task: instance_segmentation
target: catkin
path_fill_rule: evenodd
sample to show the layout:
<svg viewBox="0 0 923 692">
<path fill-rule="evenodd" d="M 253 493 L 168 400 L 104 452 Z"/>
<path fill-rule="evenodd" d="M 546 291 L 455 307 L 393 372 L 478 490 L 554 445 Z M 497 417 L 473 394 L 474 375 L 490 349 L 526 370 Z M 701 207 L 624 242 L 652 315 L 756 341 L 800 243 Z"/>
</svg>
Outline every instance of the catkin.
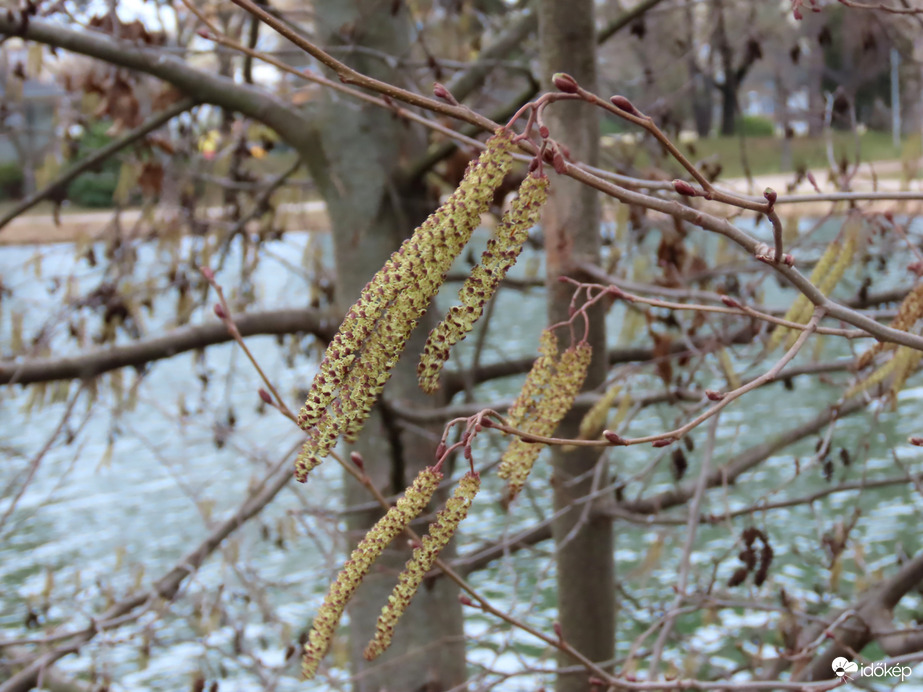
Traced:
<svg viewBox="0 0 923 692">
<path fill-rule="evenodd" d="M 549 365 L 541 360 L 548 357 L 543 354 L 533 366 L 533 372 L 537 369 L 541 370 L 542 387 L 540 392 L 530 380 L 532 372 L 509 416 L 511 424 L 526 433 L 543 437 L 551 436 L 571 407 L 585 379 L 592 355 L 592 349 L 587 343 L 583 342 L 566 350 L 556 362 L 552 362 L 553 371 L 549 371 Z M 500 477 L 508 480 L 508 493 L 510 500 L 514 499 L 522 489 L 542 448 L 539 444 L 529 442 L 514 436 L 501 460 L 498 471 Z M 524 410 L 516 405 L 528 398 L 530 406 Z"/>
<path fill-rule="evenodd" d="M 431 393 L 438 389 L 440 374 L 450 355 L 451 348 L 466 337 L 482 314 L 484 307 L 493 296 L 508 271 L 515 263 L 528 236 L 528 231 L 537 223 L 541 208 L 547 198 L 548 186 L 548 177 L 529 174 L 520 187 L 519 195 L 512 203 L 510 208 L 503 216 L 494 236 L 490 239 L 478 265 L 467 278 L 458 294 L 461 304 L 451 307 L 446 316 L 438 326 L 432 330 L 426 342 L 418 367 L 419 384 L 424 391 Z"/>
<path fill-rule="evenodd" d="M 375 525 L 357 546 L 331 586 L 315 619 L 304 650 L 303 661 L 303 674 L 306 679 L 312 678 L 316 673 L 319 663 L 328 651 L 337 625 L 350 598 L 375 561 L 391 541 L 398 535 L 425 509 L 439 485 L 443 474 L 427 466 L 417 477 L 412 485 L 398 501 Z"/>
<path fill-rule="evenodd" d="M 860 216 L 852 213 L 847 218 L 839 234 L 827 247 L 810 275 L 810 280 L 822 294 L 829 295 L 834 289 L 852 261 L 864 235 L 864 225 Z M 810 318 L 814 307 L 805 295 L 799 294 L 785 315 L 785 321 L 806 324 Z M 788 348 L 797 340 L 798 331 L 778 324 L 772 332 L 767 346 L 767 350 L 774 350 L 784 339 Z"/>
<path fill-rule="evenodd" d="M 469 472 L 461 479 L 452 496 L 446 503 L 446 507 L 437 514 L 420 546 L 414 549 L 412 557 L 406 564 L 391 595 L 378 620 L 374 637 L 365 650 L 364 655 L 367 660 L 373 660 L 386 650 L 391 642 L 394 628 L 419 588 L 426 574 L 433 566 L 439 554 L 452 538 L 459 524 L 466 516 L 473 500 L 480 487 L 480 476 L 475 472 Z"/>
<path fill-rule="evenodd" d="M 444 281 L 449 269 L 466 244 L 511 165 L 512 135 L 507 130 L 501 130 L 488 140 L 482 154 L 470 163 L 457 189 L 396 251 L 363 290 L 358 301 L 351 307 L 326 351 L 305 403 L 297 417 L 298 425 L 310 433 L 296 461 L 296 479 L 304 481 L 309 473 L 330 451 L 341 434 L 353 440 L 361 429 L 400 355 L 413 329 Z"/>
<path fill-rule="evenodd" d="M 920 282 L 907 294 L 899 307 L 898 312 L 890 326 L 903 331 L 909 331 L 913 326 L 923 315 L 923 282 Z M 860 370 L 868 366 L 876 355 L 886 350 L 893 350 L 897 347 L 895 343 L 878 342 L 858 357 L 856 369 Z"/>
</svg>

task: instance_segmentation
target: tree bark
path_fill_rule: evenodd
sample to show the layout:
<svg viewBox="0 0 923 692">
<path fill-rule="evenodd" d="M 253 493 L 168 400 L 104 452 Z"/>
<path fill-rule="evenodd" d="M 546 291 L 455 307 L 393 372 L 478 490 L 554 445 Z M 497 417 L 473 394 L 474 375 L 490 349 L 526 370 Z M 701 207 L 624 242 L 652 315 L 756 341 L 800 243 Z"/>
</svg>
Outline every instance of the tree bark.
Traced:
<svg viewBox="0 0 923 692">
<path fill-rule="evenodd" d="M 578 508 L 563 512 L 551 528 L 556 542 L 557 587 L 559 618 L 564 639 L 595 662 L 605 661 L 613 657 L 615 641 L 615 597 L 612 524 Z M 573 288 L 557 281 L 561 275 L 580 276 L 575 267 L 581 262 L 599 263 L 599 200 L 596 192 L 569 179 L 554 176 L 544 219 L 548 289 L 548 317 L 551 324 L 567 319 Z M 540 7 L 540 34 L 542 77 L 547 82 L 556 71 L 569 72 L 585 89 L 596 90 L 596 77 L 594 27 L 594 5 L 592 1 L 541 0 Z M 552 136 L 568 147 L 574 159 L 596 166 L 598 155 L 598 121 L 596 111 L 582 102 L 563 102 L 549 108 L 546 117 Z M 599 461 L 599 452 L 587 447 L 566 453 L 556 449 L 552 454 L 555 511 L 565 509 L 595 486 L 606 482 L 604 466 L 598 474 L 591 473 Z M 604 316 L 601 311 L 592 311 L 589 339 L 594 355 L 584 388 L 594 388 L 604 380 L 606 369 Z M 557 676 L 557 692 L 584 692 L 589 689 L 586 673 Z M 564 420 L 558 434 L 575 437 L 582 413 L 576 409 Z M 559 666 L 571 665 L 569 657 L 560 655 Z M 585 475 L 580 481 L 572 482 L 575 477 Z"/>
</svg>

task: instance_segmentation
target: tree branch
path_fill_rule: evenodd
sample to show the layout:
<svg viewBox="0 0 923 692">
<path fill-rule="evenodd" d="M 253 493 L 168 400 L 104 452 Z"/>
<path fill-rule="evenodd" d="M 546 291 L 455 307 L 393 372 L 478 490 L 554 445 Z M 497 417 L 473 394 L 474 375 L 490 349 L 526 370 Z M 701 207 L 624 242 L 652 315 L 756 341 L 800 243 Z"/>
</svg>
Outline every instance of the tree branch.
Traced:
<svg viewBox="0 0 923 692">
<path fill-rule="evenodd" d="M 0 363 L 0 384 L 26 384 L 66 379 L 87 379 L 115 369 L 131 366 L 138 367 L 185 352 L 233 340 L 223 323 L 215 323 L 183 327 L 153 338 L 89 352 L 71 357 L 35 359 Z M 284 309 L 238 315 L 233 318 L 243 336 L 287 334 L 301 332 L 312 333 L 324 339 L 332 338 L 339 320 L 337 316 L 311 309 Z"/>
</svg>

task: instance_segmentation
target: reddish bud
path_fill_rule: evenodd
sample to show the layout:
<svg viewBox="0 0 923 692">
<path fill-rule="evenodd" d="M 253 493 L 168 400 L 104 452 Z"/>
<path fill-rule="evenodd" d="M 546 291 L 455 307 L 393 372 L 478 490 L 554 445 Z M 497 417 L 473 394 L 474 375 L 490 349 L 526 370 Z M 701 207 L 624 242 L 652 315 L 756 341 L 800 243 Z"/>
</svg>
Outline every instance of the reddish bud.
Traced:
<svg viewBox="0 0 923 692">
<path fill-rule="evenodd" d="M 677 179 L 673 181 L 673 186 L 676 192 L 681 195 L 694 197 L 698 194 L 695 188 L 687 182 L 682 180 Z"/>
<path fill-rule="evenodd" d="M 736 300 L 731 297 L 726 295 L 722 295 L 721 298 L 722 302 L 728 307 L 738 309 L 742 307 L 740 303 Z"/>
<path fill-rule="evenodd" d="M 541 164 L 540 160 L 537 158 L 533 158 L 530 162 L 528 169 L 530 173 L 537 171 Z"/>
<path fill-rule="evenodd" d="M 455 98 L 448 90 L 445 86 L 435 81 L 433 89 L 433 92 L 436 97 L 452 105 L 459 105 L 458 101 Z"/>
<path fill-rule="evenodd" d="M 485 428 L 493 428 L 494 424 L 492 420 L 488 418 L 483 418 L 480 422 L 481 426 Z"/>
<path fill-rule="evenodd" d="M 205 39 L 212 40 L 212 35 L 210 31 L 204 28 L 197 30 L 197 35 Z"/>
<path fill-rule="evenodd" d="M 442 458 L 445 454 L 447 449 L 445 442 L 441 441 L 440 442 L 436 449 L 435 453 L 435 457 L 437 460 Z"/>
<path fill-rule="evenodd" d="M 555 634 L 559 640 L 563 641 L 563 631 L 560 622 L 556 621 L 553 623 L 553 627 Z"/>
<path fill-rule="evenodd" d="M 460 604 L 464 606 L 475 606 L 475 604 L 469 596 L 462 594 L 458 598 Z"/>
<path fill-rule="evenodd" d="M 625 438 L 612 431 L 608 430 L 604 430 L 603 435 L 611 444 L 618 446 L 627 446 L 628 442 Z"/>
<path fill-rule="evenodd" d="M 216 316 L 222 320 L 227 319 L 228 316 L 221 304 L 215 304 L 213 309 Z"/>
<path fill-rule="evenodd" d="M 714 390 L 706 389 L 705 394 L 708 399 L 712 401 L 720 401 L 726 397 L 725 393 L 719 392 Z"/>
<path fill-rule="evenodd" d="M 886 210 L 883 215 L 885 219 L 891 223 L 895 222 L 894 221 L 894 217 L 893 212 L 892 210 Z"/>
<path fill-rule="evenodd" d="M 350 453 L 350 458 L 353 464 L 359 469 L 364 471 L 364 462 L 362 457 L 359 452 L 354 451 Z"/>
<path fill-rule="evenodd" d="M 911 444 L 917 446 L 923 446 L 923 437 L 918 436 L 914 436 L 909 438 L 910 445 Z"/>
<path fill-rule="evenodd" d="M 273 403 L 271 395 L 264 389 L 260 388 L 258 391 L 259 396 L 263 402 L 270 405 Z"/>
<path fill-rule="evenodd" d="M 556 150 L 553 155 L 552 162 L 553 166 L 555 170 L 558 174 L 564 174 L 566 171 L 566 164 L 563 156 L 560 151 Z"/>
<path fill-rule="evenodd" d="M 539 128 L 539 133 L 542 138 L 547 138 L 550 136 L 550 132 L 549 128 L 545 125 L 541 125 Z"/>
<path fill-rule="evenodd" d="M 632 103 L 625 97 L 621 95 L 615 95 L 610 98 L 610 102 L 619 109 L 636 116 L 638 113 Z"/>
<path fill-rule="evenodd" d="M 200 270 L 201 274 L 210 282 L 214 280 L 214 274 L 210 267 L 201 267 Z"/>
<path fill-rule="evenodd" d="M 560 149 L 565 159 L 569 161 L 573 161 L 569 148 L 561 143 Z"/>
<path fill-rule="evenodd" d="M 655 448 L 660 448 L 668 446 L 675 442 L 675 438 L 668 438 L 659 440 L 653 442 L 652 445 Z"/>
<path fill-rule="evenodd" d="M 763 195 L 767 200 L 769 202 L 770 206 L 774 205 L 777 199 L 777 193 L 771 188 L 767 187 L 764 191 Z"/>
<path fill-rule="evenodd" d="M 555 87 L 560 91 L 566 93 L 574 94 L 578 93 L 579 85 L 573 77 L 565 73 L 555 73 L 552 78 L 552 81 Z"/>
</svg>

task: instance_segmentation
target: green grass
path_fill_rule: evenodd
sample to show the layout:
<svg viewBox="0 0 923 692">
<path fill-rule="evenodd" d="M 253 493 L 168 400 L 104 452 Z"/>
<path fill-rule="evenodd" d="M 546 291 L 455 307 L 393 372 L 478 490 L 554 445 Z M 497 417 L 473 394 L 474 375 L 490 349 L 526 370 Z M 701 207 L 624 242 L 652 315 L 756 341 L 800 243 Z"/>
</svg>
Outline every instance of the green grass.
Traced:
<svg viewBox="0 0 923 692">
<path fill-rule="evenodd" d="M 815 174 L 829 169 L 825 138 L 796 137 L 791 142 L 791 166 L 783 167 L 783 140 L 775 137 L 745 137 L 744 144 L 750 171 L 753 175 L 780 173 L 806 168 Z M 736 136 L 701 139 L 689 144 L 680 144 L 679 148 L 695 163 L 713 157 L 721 164 L 721 179 L 745 176 L 741 153 L 741 140 Z M 915 135 L 905 138 L 899 150 L 893 147 L 890 133 L 869 131 L 859 137 L 859 154 L 862 162 L 889 160 L 909 161 L 921 156 L 921 136 Z M 856 144 L 854 135 L 849 132 L 837 132 L 833 135 L 835 160 L 839 162 L 845 155 L 852 164 L 856 159 Z M 614 159 L 634 157 L 634 165 L 641 169 L 651 165 L 650 157 L 644 152 L 637 152 L 633 147 L 619 144 L 609 148 L 609 153 Z M 677 173 L 676 166 L 671 166 L 670 171 Z M 664 166 L 662 162 L 654 165 Z"/>
</svg>

